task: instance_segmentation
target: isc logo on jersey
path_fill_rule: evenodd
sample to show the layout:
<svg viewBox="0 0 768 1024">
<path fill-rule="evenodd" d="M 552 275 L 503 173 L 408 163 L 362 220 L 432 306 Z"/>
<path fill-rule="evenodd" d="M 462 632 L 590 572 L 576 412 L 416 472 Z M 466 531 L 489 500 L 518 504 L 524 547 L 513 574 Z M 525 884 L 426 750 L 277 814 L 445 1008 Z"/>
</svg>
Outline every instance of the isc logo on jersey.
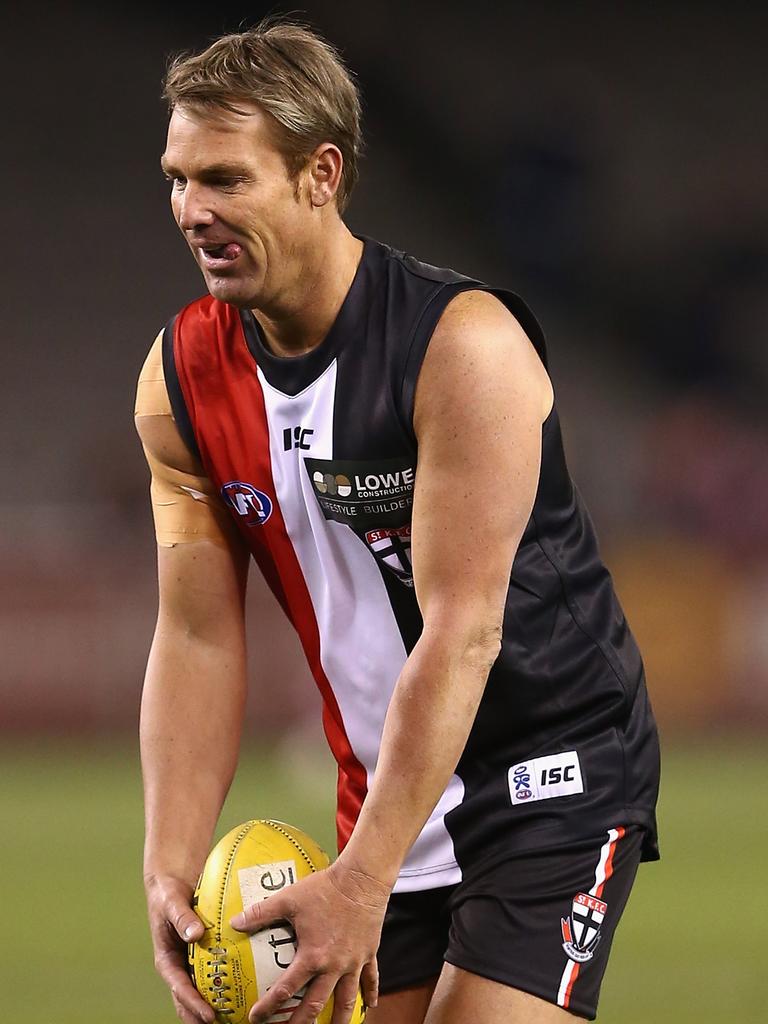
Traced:
<svg viewBox="0 0 768 1024">
<path fill-rule="evenodd" d="M 227 504 L 234 509 L 238 516 L 243 518 L 246 525 L 252 526 L 264 525 L 272 514 L 273 506 L 270 497 L 252 485 L 241 481 L 232 481 L 223 485 L 221 489 L 222 496 Z"/>
<path fill-rule="evenodd" d="M 575 750 L 536 758 L 513 765 L 508 772 L 508 782 L 512 804 L 517 805 L 534 801 L 580 793 L 584 791 L 579 755 Z"/>
</svg>

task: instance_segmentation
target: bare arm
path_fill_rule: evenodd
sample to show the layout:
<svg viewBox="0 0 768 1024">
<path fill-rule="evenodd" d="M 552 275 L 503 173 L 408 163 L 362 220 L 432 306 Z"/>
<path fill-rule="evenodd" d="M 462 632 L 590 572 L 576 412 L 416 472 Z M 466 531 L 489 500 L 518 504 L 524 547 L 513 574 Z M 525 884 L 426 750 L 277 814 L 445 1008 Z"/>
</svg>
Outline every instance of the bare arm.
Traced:
<svg viewBox="0 0 768 1024">
<path fill-rule="evenodd" d="M 158 619 L 147 668 L 142 701 L 140 735 L 145 794 L 146 824 L 145 875 L 169 870 L 193 885 L 203 865 L 218 816 L 235 770 L 245 695 L 245 652 L 243 618 L 244 569 L 227 552 L 208 541 L 157 549 L 160 598 Z"/>
<path fill-rule="evenodd" d="M 208 852 L 215 825 L 236 767 L 246 685 L 243 608 L 248 558 L 201 469 L 186 448 L 164 403 L 165 393 L 145 366 L 140 384 L 136 423 L 152 470 L 152 490 L 158 541 L 159 612 L 144 683 L 140 731 L 146 825 L 144 872 L 157 968 L 172 990 L 178 1014 L 184 1022 L 214 1019 L 211 1011 L 194 990 L 184 970 L 183 938 L 198 938 L 203 928 L 189 906 L 193 888 Z"/>
<path fill-rule="evenodd" d="M 512 316 L 495 298 L 483 292 L 464 293 L 449 305 L 430 344 L 417 386 L 414 424 L 419 443 L 419 459 L 414 500 L 412 555 L 416 593 L 425 627 L 400 676 L 387 716 L 375 778 L 343 860 L 356 869 L 392 886 L 403 859 L 441 795 L 464 749 L 490 670 L 499 652 L 504 604 L 514 556 L 531 513 L 539 478 L 542 423 L 552 406 L 552 387 L 532 344 Z M 455 523 L 463 522 L 462 545 L 454 544 Z"/>
</svg>

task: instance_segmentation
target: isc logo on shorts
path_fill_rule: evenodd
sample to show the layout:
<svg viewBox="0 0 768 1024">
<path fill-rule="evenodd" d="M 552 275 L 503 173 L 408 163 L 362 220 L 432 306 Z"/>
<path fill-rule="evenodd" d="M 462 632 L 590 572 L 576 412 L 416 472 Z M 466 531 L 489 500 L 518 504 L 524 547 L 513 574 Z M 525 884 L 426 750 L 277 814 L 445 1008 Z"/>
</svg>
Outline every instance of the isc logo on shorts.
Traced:
<svg viewBox="0 0 768 1024">
<path fill-rule="evenodd" d="M 550 798 L 580 793 L 584 790 L 579 758 L 576 750 L 532 759 L 512 766 L 508 772 L 508 780 L 512 804 L 517 805 Z"/>
</svg>

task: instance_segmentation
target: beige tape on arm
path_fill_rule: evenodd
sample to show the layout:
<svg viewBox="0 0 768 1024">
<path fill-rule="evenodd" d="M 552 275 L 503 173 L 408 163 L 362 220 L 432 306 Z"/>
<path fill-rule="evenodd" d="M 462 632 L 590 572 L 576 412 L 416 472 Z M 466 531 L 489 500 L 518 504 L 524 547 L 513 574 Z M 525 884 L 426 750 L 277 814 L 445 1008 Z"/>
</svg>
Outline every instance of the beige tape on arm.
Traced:
<svg viewBox="0 0 768 1024">
<path fill-rule="evenodd" d="M 162 344 L 163 332 L 161 331 L 156 338 L 151 347 L 140 372 L 137 387 L 135 403 L 135 416 L 158 415 L 164 415 L 173 418 L 164 378 L 162 359 Z"/>
<path fill-rule="evenodd" d="M 156 339 L 143 366 L 138 382 L 135 407 L 136 425 L 151 473 L 150 490 L 157 542 L 163 546 L 206 540 L 228 548 L 236 529 L 218 494 L 182 441 L 173 419 L 162 367 L 162 332 Z"/>
<path fill-rule="evenodd" d="M 178 470 L 159 459 L 145 443 L 144 450 L 151 473 L 150 491 L 157 543 L 164 546 L 206 539 L 224 547 L 229 547 L 229 537 L 233 530 L 229 515 L 215 492 L 208 478 Z"/>
</svg>

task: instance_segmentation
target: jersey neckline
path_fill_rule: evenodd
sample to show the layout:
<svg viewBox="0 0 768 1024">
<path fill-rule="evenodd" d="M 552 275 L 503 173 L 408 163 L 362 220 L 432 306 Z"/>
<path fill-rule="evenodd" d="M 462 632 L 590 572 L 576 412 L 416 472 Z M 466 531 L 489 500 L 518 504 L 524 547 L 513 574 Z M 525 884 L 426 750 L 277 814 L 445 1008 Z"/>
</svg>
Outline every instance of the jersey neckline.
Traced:
<svg viewBox="0 0 768 1024">
<path fill-rule="evenodd" d="M 278 356 L 269 349 L 261 326 L 250 309 L 241 309 L 240 314 L 246 345 L 252 357 L 270 385 L 287 395 L 296 396 L 321 376 L 347 341 L 362 330 L 365 310 L 368 304 L 376 275 L 376 265 L 382 257 L 385 247 L 366 236 L 355 235 L 363 244 L 363 251 L 352 282 L 335 319 L 325 338 L 314 349 L 296 356 Z"/>
</svg>

